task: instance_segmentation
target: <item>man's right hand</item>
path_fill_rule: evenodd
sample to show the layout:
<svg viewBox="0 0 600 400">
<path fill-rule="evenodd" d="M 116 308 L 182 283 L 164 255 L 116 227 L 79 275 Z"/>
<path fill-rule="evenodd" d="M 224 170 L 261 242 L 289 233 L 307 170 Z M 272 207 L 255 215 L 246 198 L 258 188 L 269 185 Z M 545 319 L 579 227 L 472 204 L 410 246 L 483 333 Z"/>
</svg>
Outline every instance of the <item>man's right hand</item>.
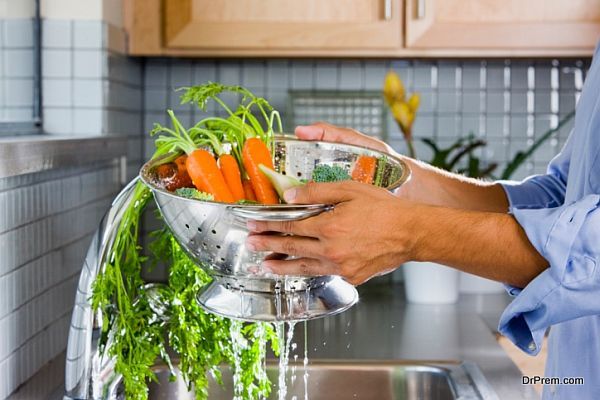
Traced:
<svg viewBox="0 0 600 400">
<path fill-rule="evenodd" d="M 373 137 L 361 133 L 353 129 L 340 127 L 323 122 L 319 122 L 306 126 L 296 126 L 295 133 L 297 137 L 304 140 L 315 140 L 342 143 L 360 146 L 375 150 L 385 152 L 397 156 L 399 155 L 388 145 L 382 141 Z"/>
</svg>

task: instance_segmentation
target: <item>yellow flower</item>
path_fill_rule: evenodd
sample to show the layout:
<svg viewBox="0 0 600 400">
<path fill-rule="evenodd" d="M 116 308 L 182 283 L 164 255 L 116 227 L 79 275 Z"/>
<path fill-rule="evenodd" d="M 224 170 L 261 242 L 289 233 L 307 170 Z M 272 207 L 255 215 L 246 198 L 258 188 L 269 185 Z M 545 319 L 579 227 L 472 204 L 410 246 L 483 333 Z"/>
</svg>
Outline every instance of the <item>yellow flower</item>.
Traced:
<svg viewBox="0 0 600 400">
<path fill-rule="evenodd" d="M 407 103 L 412 112 L 414 113 L 418 110 L 420 103 L 420 97 L 418 93 L 413 93 L 409 99 Z"/>
<path fill-rule="evenodd" d="M 393 71 L 389 71 L 385 77 L 383 93 L 386 101 L 390 107 L 397 102 L 403 102 L 405 97 L 405 90 L 402 81 L 398 75 Z"/>
<path fill-rule="evenodd" d="M 414 121 L 416 114 L 412 111 L 407 103 L 403 102 L 397 102 L 392 105 L 391 110 L 395 120 L 396 120 L 405 135 L 410 135 L 412 124 Z"/>
</svg>

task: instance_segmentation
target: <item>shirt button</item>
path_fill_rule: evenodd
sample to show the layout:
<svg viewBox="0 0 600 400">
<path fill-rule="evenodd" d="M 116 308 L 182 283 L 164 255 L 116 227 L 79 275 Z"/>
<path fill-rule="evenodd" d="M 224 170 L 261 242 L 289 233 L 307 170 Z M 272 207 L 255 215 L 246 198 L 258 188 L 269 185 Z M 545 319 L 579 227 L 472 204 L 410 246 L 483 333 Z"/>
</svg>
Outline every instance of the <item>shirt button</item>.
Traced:
<svg viewBox="0 0 600 400">
<path fill-rule="evenodd" d="M 535 341 L 534 343 L 533 341 L 529 343 L 528 348 L 529 351 L 535 351 L 537 347 L 536 346 Z"/>
</svg>

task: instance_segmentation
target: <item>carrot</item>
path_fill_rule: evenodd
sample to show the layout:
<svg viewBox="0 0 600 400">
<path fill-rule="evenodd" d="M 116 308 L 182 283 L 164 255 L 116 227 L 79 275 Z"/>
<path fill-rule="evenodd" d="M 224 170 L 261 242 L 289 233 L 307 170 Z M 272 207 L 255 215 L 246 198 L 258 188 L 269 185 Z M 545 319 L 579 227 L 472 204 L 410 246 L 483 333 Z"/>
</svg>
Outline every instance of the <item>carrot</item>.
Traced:
<svg viewBox="0 0 600 400">
<path fill-rule="evenodd" d="M 203 149 L 197 149 L 190 153 L 186 161 L 186 168 L 194 184 L 198 190 L 214 195 L 215 201 L 230 203 L 235 202 L 234 197 L 229 189 L 213 155 L 209 152 Z"/>
<path fill-rule="evenodd" d="M 249 179 L 244 179 L 242 182 L 245 194 L 245 199 L 251 201 L 256 201 L 256 196 L 252 187 L 252 185 Z"/>
<path fill-rule="evenodd" d="M 266 167 L 274 170 L 273 164 L 269 150 L 264 142 L 257 138 L 250 138 L 246 140 L 243 148 L 242 157 L 244 166 L 249 177 L 255 194 L 258 201 L 263 204 L 279 204 L 279 198 L 269 179 L 259 170 L 258 166 L 262 164 Z"/>
<path fill-rule="evenodd" d="M 219 165 L 223 176 L 233 196 L 235 201 L 243 200 L 245 197 L 244 189 L 242 185 L 240 169 L 236 160 L 232 155 L 226 154 L 222 154 L 219 158 Z"/>
<path fill-rule="evenodd" d="M 371 184 L 373 181 L 377 165 L 377 159 L 374 157 L 362 155 L 357 160 L 351 175 L 352 180 L 364 183 Z"/>
</svg>

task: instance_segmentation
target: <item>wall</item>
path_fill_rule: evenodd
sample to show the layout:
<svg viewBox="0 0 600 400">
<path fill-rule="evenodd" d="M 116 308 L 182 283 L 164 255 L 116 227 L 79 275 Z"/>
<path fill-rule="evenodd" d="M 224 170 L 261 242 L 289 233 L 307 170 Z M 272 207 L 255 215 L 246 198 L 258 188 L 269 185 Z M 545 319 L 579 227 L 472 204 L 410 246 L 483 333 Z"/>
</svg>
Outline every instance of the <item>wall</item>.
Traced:
<svg viewBox="0 0 600 400">
<path fill-rule="evenodd" d="M 179 95 L 174 88 L 212 80 L 230 84 L 241 84 L 266 97 L 278 109 L 282 111 L 284 120 L 291 115 L 287 109 L 289 90 L 380 91 L 387 70 L 392 69 L 398 72 L 404 81 L 409 92 L 418 91 L 423 99 L 414 128 L 416 138 L 434 137 L 440 145 L 450 145 L 458 136 L 472 133 L 487 140 L 489 146 L 479 155 L 485 160 L 503 163 L 529 144 L 573 109 L 590 60 L 546 60 L 532 61 L 510 60 L 436 61 L 410 61 L 378 60 L 369 61 L 303 60 L 194 61 L 184 60 L 148 59 L 145 66 L 144 119 L 144 132 L 149 132 L 154 122 L 166 123 L 165 109 L 173 107 L 188 125 L 202 114 L 192 107 L 179 105 Z M 570 123 L 536 153 L 533 159 L 516 174 L 516 178 L 543 171 L 547 163 L 559 150 L 570 130 Z M 386 126 L 388 142 L 399 151 L 405 151 L 403 138 L 393 120 L 389 116 Z M 432 153 L 418 141 L 417 152 L 426 161 Z M 146 135 L 145 158 L 151 154 L 152 142 Z"/>
<path fill-rule="evenodd" d="M 111 162 L 48 171 L 0 179 L 0 371 L 0 399 L 4 399 L 52 359 L 59 359 L 66 346 L 75 290 L 84 256 L 101 218 L 120 188 L 119 166 Z M 136 175 L 141 162 L 142 90 L 142 62 L 124 56 L 124 36 L 120 28 L 120 18 L 114 1 L 86 0 L 42 0 L 42 50 L 43 128 L 45 134 L 60 137 L 92 137 L 102 135 L 124 136 L 128 138 L 128 176 Z M 33 103 L 32 38 L 33 1 L 0 0 L 0 120 L 31 112 Z M 34 388 L 34 392 L 17 393 L 15 398 L 46 398 L 47 394 L 62 385 L 63 373 L 43 381 L 44 385 Z M 57 368 L 64 369 L 63 363 Z"/>
</svg>

